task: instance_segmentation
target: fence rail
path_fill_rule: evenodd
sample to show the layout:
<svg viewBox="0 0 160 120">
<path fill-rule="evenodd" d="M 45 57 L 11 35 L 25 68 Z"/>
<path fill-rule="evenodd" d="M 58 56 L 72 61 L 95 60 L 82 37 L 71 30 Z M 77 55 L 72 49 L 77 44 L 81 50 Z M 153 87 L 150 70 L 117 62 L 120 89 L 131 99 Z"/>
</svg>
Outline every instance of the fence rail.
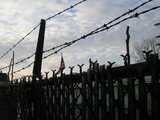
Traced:
<svg viewBox="0 0 160 120">
<path fill-rule="evenodd" d="M 160 60 L 158 59 L 158 55 L 150 55 L 149 59 L 145 62 L 126 66 L 116 67 L 112 67 L 112 65 L 100 65 L 96 62 L 94 63 L 90 61 L 89 69 L 85 72 L 81 72 L 83 67 L 79 65 L 80 73 L 73 73 L 73 68 L 70 68 L 70 74 L 68 75 L 62 74 L 59 78 L 53 74 L 53 78 L 49 78 L 33 81 L 31 77 L 24 78 L 15 82 L 10 83 L 10 93 L 16 97 L 17 111 L 17 120 L 107 120 L 105 119 L 112 120 L 159 120 L 160 116 L 160 84 L 159 80 L 160 66 Z"/>
</svg>

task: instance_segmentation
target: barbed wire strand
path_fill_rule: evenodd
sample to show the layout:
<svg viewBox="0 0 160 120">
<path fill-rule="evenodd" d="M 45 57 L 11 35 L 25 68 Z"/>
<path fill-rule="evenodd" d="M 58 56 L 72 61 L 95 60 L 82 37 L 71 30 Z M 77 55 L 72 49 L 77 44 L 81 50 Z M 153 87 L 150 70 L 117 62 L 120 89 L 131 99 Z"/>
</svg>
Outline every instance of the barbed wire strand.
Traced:
<svg viewBox="0 0 160 120">
<path fill-rule="evenodd" d="M 35 30 L 37 29 L 35 28 L 38 28 L 40 24 L 40 23 L 37 25 L 32 29 L 23 37 L 19 40 L 10 48 L 0 56 L 0 60 L 4 57 L 16 47 L 19 45 L 17 44 L 19 44 L 27 37 Z"/>
<path fill-rule="evenodd" d="M 65 12 L 77 6 L 82 3 L 87 1 L 88 0 L 84 0 L 80 1 L 76 3 L 73 5 L 72 5 L 69 7 L 65 9 L 60 12 L 57 13 L 52 16 L 49 17 L 45 19 L 47 21 Z"/>
<path fill-rule="evenodd" d="M 22 71 L 23 70 L 24 70 L 32 66 L 34 62 L 31 63 L 24 67 L 20 69 L 13 72 L 14 74 Z"/>
<path fill-rule="evenodd" d="M 107 30 L 108 30 L 117 25 L 119 25 L 119 24 L 124 22 L 130 19 L 137 18 L 140 16 L 149 12 L 160 8 L 160 6 L 155 6 L 157 7 L 153 7 L 149 9 L 145 10 L 141 12 L 137 12 L 134 14 L 121 20 L 117 22 L 112 25 L 108 26 L 107 27 L 105 23 L 103 26 L 105 27 L 103 28 L 102 29 L 97 31 L 91 32 L 85 35 L 78 39 L 74 40 L 70 42 L 68 42 L 68 44 L 64 46 L 63 46 L 57 50 L 52 53 L 51 53 L 48 55 L 42 58 L 45 59 L 53 55 L 53 54 L 57 54 L 57 53 L 65 48 L 66 48 L 79 41 L 85 39 L 90 36 L 101 32 Z M 19 72 L 30 67 L 34 62 L 31 63 L 25 67 L 23 67 L 23 68 L 18 70 L 13 73 L 15 73 Z"/>
<path fill-rule="evenodd" d="M 20 60 L 14 63 L 16 64 L 13 65 L 17 65 L 21 63 L 22 63 L 31 58 L 36 54 L 34 53 L 29 56 Z M 9 67 L 9 65 L 6 66 L 1 68 L 0 69 L 1 70 L 5 69 Z"/>
<path fill-rule="evenodd" d="M 129 19 L 136 18 L 140 17 L 139 16 L 149 12 L 160 8 L 160 6 L 155 6 L 157 7 L 153 7 L 151 8 L 138 13 L 138 12 L 133 15 L 130 16 L 125 18 L 118 22 L 110 26 L 109 27 L 104 24 L 104 28 L 95 32 L 95 34 L 105 30 L 109 28 L 110 27 L 116 26 L 117 25 Z"/>
<path fill-rule="evenodd" d="M 116 21 L 129 14 L 134 12 L 138 9 L 151 2 L 155 0 L 149 0 L 147 1 L 142 3 L 136 7 L 132 9 L 131 9 L 128 11 L 115 18 L 111 21 L 106 24 L 107 25 L 108 25 Z M 102 26 L 98 28 L 96 29 L 98 30 L 100 29 L 104 26 Z"/>
<path fill-rule="evenodd" d="M 25 36 L 21 38 L 11 47 L 5 52 L 0 56 L 0 60 L 4 57 L 15 48 L 23 41 L 24 41 L 26 37 L 27 37 L 40 26 L 40 23 L 37 24 L 39 25 L 37 25 L 30 30 Z M 49 17 L 45 19 L 47 21 L 65 12 L 77 6 L 86 1 L 88 0 L 83 0 L 79 2 L 74 4 L 69 7 L 65 9 L 60 12 L 57 13 L 52 16 Z"/>
</svg>

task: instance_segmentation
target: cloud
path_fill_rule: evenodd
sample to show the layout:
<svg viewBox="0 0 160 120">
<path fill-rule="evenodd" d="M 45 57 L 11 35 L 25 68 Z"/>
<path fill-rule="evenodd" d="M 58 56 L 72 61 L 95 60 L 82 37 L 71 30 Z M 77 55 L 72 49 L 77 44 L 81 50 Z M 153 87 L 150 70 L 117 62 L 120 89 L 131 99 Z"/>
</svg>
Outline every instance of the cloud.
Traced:
<svg viewBox="0 0 160 120">
<path fill-rule="evenodd" d="M 62 51 L 64 55 L 66 66 L 70 66 L 84 63 L 87 64 L 89 58 L 98 59 L 101 64 L 106 64 L 108 60 L 115 61 L 119 64 L 122 64 L 122 59 L 118 56 L 125 52 L 125 41 L 126 37 L 125 34 L 126 26 L 130 24 L 131 30 L 131 47 L 135 41 L 141 41 L 148 38 L 158 34 L 159 28 L 155 28 L 154 23 L 160 21 L 159 10 L 155 11 L 147 14 L 137 19 L 129 20 L 129 21 L 115 27 L 108 31 L 103 32 L 93 36 L 81 41 L 70 47 Z M 88 0 L 88 1 L 77 7 L 47 22 L 46 27 L 45 44 L 44 49 L 47 49 L 65 42 L 73 40 L 103 24 L 111 20 L 117 16 L 125 12 L 141 3 L 145 1 L 145 0 L 93 0 Z M 34 26 L 39 23 L 41 18 L 46 18 L 60 11 L 74 3 L 79 1 L 77 0 L 40 0 L 36 1 L 30 0 L 7 0 L 1 1 L 0 8 L 0 12 L 1 16 L 0 21 L 0 53 L 2 53 L 6 50 L 11 46 L 23 36 Z M 31 54 L 35 49 L 38 36 L 38 30 L 37 30 L 23 42 L 15 49 L 16 55 L 17 55 L 16 60 L 24 57 Z M 60 54 L 55 55 L 45 60 L 43 66 L 43 71 L 47 71 L 51 69 L 57 69 L 59 65 L 60 59 Z M 0 61 L 1 66 L 8 64 L 11 57 L 11 54 L 10 54 Z M 142 10 L 155 6 L 160 4 L 160 0 L 157 0 L 145 6 Z M 30 68 L 18 74 L 32 74 L 32 68 Z M 32 59 L 21 65 L 15 67 L 15 69 L 21 68 L 34 59 Z M 8 62 L 4 62 L 4 60 Z"/>
</svg>

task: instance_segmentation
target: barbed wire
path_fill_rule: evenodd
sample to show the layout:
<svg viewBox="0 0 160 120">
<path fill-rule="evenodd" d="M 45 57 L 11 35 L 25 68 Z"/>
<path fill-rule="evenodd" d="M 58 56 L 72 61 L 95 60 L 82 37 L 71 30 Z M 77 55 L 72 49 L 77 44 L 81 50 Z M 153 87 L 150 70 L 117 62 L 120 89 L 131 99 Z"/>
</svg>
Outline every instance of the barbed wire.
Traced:
<svg viewBox="0 0 160 120">
<path fill-rule="evenodd" d="M 37 25 L 30 30 L 25 36 L 21 38 L 11 47 L 5 52 L 0 56 L 0 60 L 4 57 L 15 48 L 23 41 L 24 41 L 26 37 L 27 37 L 40 26 L 40 23 L 37 24 L 39 25 Z M 78 2 L 63 10 L 57 13 L 52 16 L 49 17 L 45 19 L 47 21 L 65 12 L 77 6 L 86 1 L 88 0 L 81 0 L 83 1 Z"/>
<path fill-rule="evenodd" d="M 133 15 L 130 16 L 125 18 L 114 24 L 110 26 L 106 26 L 106 24 L 102 25 L 105 27 L 99 30 L 94 33 L 95 34 L 110 28 L 111 27 L 115 26 L 123 22 L 129 20 L 127 19 L 137 18 L 141 15 L 142 15 L 149 12 L 160 8 L 160 6 L 155 6 L 157 7 L 153 7 L 151 8 L 138 13 L 138 12 Z"/>
<path fill-rule="evenodd" d="M 95 34 L 97 34 L 106 30 L 108 30 L 117 25 L 119 25 L 119 24 L 124 22 L 130 19 L 137 18 L 140 16 L 149 12 L 160 8 L 160 6 L 155 6 L 157 7 L 153 7 L 149 9 L 139 12 L 136 12 L 136 13 L 125 18 L 109 26 L 108 27 L 105 23 L 102 28 L 102 26 L 101 25 L 101 29 L 96 28 L 98 29 L 92 31 L 85 35 L 84 35 L 77 39 L 63 44 L 65 44 L 65 45 L 53 52 L 43 57 L 43 59 L 45 59 L 55 54 L 56 54 L 65 48 L 66 48 L 81 40 L 86 39 L 86 38 Z M 24 68 L 18 70 L 13 73 L 15 73 L 19 72 L 30 67 L 34 62 L 31 63 L 25 67 L 22 67 Z"/>
<path fill-rule="evenodd" d="M 31 62 L 31 63 L 24 67 L 13 72 L 14 74 L 22 71 L 23 70 L 24 70 L 32 66 L 34 62 Z"/>
<path fill-rule="evenodd" d="M 132 9 L 131 9 L 128 11 L 124 13 L 117 17 L 105 24 L 106 26 L 116 21 L 129 14 L 134 12 L 138 9 L 142 7 L 148 3 L 154 0 L 149 0 L 147 1 L 142 3 L 136 7 Z M 99 27 L 89 33 L 89 34 L 93 34 L 91 33 L 99 30 L 105 26 L 103 25 Z M 52 48 L 51 48 L 47 50 L 44 51 L 44 53 L 47 52 L 54 50 L 56 48 L 57 48 L 57 46 Z M 58 47 L 59 47 L 69 44 L 68 42 L 65 43 L 58 46 Z M 78 39 L 80 39 L 79 37 Z"/>
<path fill-rule="evenodd" d="M 131 9 L 128 11 L 115 18 L 106 24 L 107 25 L 108 25 L 116 21 L 129 14 L 132 13 L 138 9 L 142 7 L 148 3 L 154 0 L 149 0 L 145 2 L 144 2 L 132 9 Z M 51 48 L 47 50 L 43 51 L 43 53 L 46 53 L 54 50 L 60 47 L 65 46 L 71 43 L 72 42 L 66 42 L 62 44 Z M 29 56 L 15 63 L 18 63 L 16 65 L 21 63 L 27 60 L 28 59 L 29 59 L 33 56 L 35 56 L 33 54 Z M 104 27 L 102 26 L 99 27 L 93 31 L 88 34 L 91 34 L 93 32 L 94 34 L 94 32 L 99 30 L 100 29 Z M 84 1 L 81 1 L 77 3 L 74 5 L 72 6 L 75 6 L 87 0 L 82 0 Z M 1 68 L 0 69 L 1 70 L 8 68 L 10 66 L 6 66 Z M 52 17 L 56 16 L 62 12 L 60 12 L 58 13 L 53 16 Z M 49 19 L 48 20 L 52 18 L 50 17 L 45 20 Z M 70 7 L 67 9 L 72 8 L 74 7 Z M 64 11 L 68 10 L 66 9 L 64 10 L 62 11 Z M 78 37 L 77 41 L 79 39 Z M 73 42 L 76 40 L 72 41 Z"/>
<path fill-rule="evenodd" d="M 105 25 L 108 25 L 114 22 L 115 22 L 115 21 L 120 19 L 126 15 L 127 15 L 133 12 L 142 7 L 146 4 L 154 0 L 149 0 L 145 2 L 144 2 L 132 9 L 131 9 L 128 11 L 115 18 L 106 24 Z M 79 40 L 85 37 L 87 35 L 82 35 L 84 36 L 70 42 L 66 42 L 62 44 L 51 48 L 47 50 L 43 51 L 43 53 L 46 53 L 54 50 L 60 47 L 68 45 L 75 41 Z M 88 35 L 89 35 L 95 32 L 96 31 L 97 31 L 104 27 L 104 25 L 103 25 L 101 26 L 87 34 Z M 32 56 L 31 54 L 30 56 L 23 59 L 21 61 L 23 62 L 27 60 L 28 57 L 29 60 L 31 55 Z M 6 68 L 10 66 L 4 66 L 6 67 L 0 68 L 0 70 L 1 70 Z M 20 63 L 22 62 L 15 62 L 19 64 Z"/>
<path fill-rule="evenodd" d="M 101 25 L 101 29 L 97 29 L 92 31 L 85 35 L 84 35 L 77 39 L 69 42 L 64 44 L 66 45 L 64 46 L 63 46 L 54 52 L 49 54 L 50 55 L 45 56 L 45 58 L 46 58 L 52 55 L 57 53 L 63 49 L 70 46 L 75 43 L 81 40 L 85 39 L 90 36 L 106 30 L 108 30 L 113 27 L 121 23 L 133 18 L 138 18 L 139 16 L 149 12 L 157 9 L 160 8 L 160 6 L 155 6 L 157 7 L 154 7 L 150 9 L 148 9 L 138 13 L 138 12 L 134 14 L 119 21 L 109 26 L 108 27 L 105 23 L 102 28 L 102 26 Z"/>
<path fill-rule="evenodd" d="M 20 60 L 14 63 L 14 65 L 18 65 L 18 64 L 22 63 L 31 58 L 36 54 L 35 53 L 31 54 L 31 55 Z M 0 70 L 6 69 L 6 68 L 10 67 L 8 64 L 7 66 L 0 68 Z"/>
</svg>

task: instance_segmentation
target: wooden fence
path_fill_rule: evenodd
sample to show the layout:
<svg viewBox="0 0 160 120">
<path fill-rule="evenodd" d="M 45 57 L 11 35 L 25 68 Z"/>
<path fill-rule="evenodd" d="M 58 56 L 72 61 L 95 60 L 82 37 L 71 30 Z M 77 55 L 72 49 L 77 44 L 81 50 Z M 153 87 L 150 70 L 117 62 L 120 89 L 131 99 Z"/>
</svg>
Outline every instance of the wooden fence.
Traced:
<svg viewBox="0 0 160 120">
<path fill-rule="evenodd" d="M 62 74 L 61 77 L 56 77 L 54 74 L 53 77 L 40 80 L 32 81 L 32 77 L 29 77 L 19 80 L 10 83 L 10 92 L 16 97 L 17 111 L 17 120 L 160 120 L 160 87 L 159 78 L 160 66 L 160 62 L 157 55 L 150 55 L 149 59 L 145 62 L 126 66 L 116 67 L 112 68 L 111 64 L 107 66 L 103 65 L 101 66 L 97 63 L 90 62 L 89 68 L 87 72 L 82 72 L 82 66 L 78 66 L 81 72 L 77 73 L 73 73 L 73 68 L 70 68 L 70 74 L 68 75 Z"/>
</svg>

